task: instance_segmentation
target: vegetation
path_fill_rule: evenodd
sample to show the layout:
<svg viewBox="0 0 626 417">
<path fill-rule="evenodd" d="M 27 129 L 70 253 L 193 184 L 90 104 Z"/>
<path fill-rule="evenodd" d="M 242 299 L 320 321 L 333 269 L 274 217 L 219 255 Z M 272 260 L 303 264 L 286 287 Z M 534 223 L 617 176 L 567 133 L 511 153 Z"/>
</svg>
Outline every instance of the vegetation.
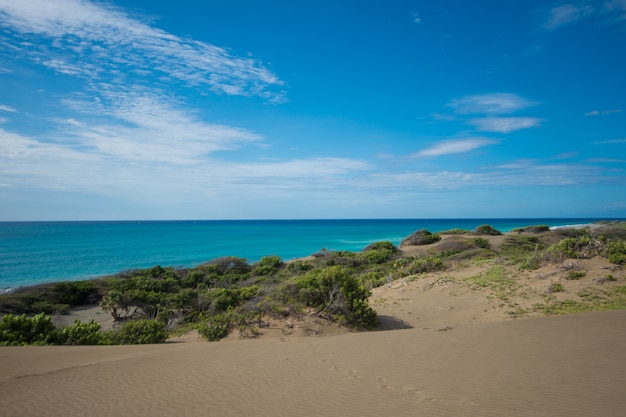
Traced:
<svg viewBox="0 0 626 417">
<path fill-rule="evenodd" d="M 33 345 L 94 345 L 117 344 L 148 344 L 164 342 L 168 338 L 168 333 L 163 323 L 151 320 L 140 320 L 127 322 L 116 331 L 108 332 L 101 332 L 99 324 L 92 320 L 85 324 L 76 319 L 73 325 L 59 329 L 55 327 L 50 316 L 40 313 L 31 317 L 24 314 L 17 316 L 9 314 L 4 316 L 0 324 L 0 346 Z"/>
<path fill-rule="evenodd" d="M 489 235 L 493 236 L 498 235 L 502 235 L 502 232 L 499 231 L 494 228 L 491 225 L 485 224 L 477 227 L 476 227 L 472 233 L 474 235 Z"/>
<path fill-rule="evenodd" d="M 129 271 L 97 280 L 59 283 L 20 289 L 12 293 L 0 295 L 0 314 L 4 314 L 0 327 L 0 344 L 9 345 L 35 344 L 56 344 L 60 345 L 158 343 L 166 340 L 170 331 L 196 328 L 200 335 L 211 341 L 220 340 L 236 330 L 243 337 L 255 337 L 262 333 L 265 320 L 273 318 L 288 322 L 305 315 L 356 329 L 374 329 L 378 322 L 376 313 L 367 302 L 371 289 L 402 278 L 413 280 L 421 275 L 446 270 L 460 261 L 489 266 L 483 272 L 463 280 L 471 287 L 488 289 L 495 298 L 506 302 L 519 288 L 514 269 L 535 269 L 547 263 L 560 265 L 566 280 L 581 280 L 587 273 L 571 261 L 602 255 L 619 268 L 626 263 L 626 241 L 622 226 L 610 225 L 598 230 L 583 229 L 546 231 L 543 226 L 532 226 L 504 237 L 495 248 L 490 237 L 501 233 L 488 225 L 482 225 L 469 235 L 467 231 L 449 231 L 445 239 L 426 230 L 418 230 L 406 240 L 409 244 L 428 245 L 419 256 L 406 256 L 389 241 L 375 242 L 359 253 L 323 250 L 304 260 L 285 262 L 278 256 L 268 255 L 253 265 L 238 257 L 219 258 L 193 268 L 174 269 L 157 266 L 142 270 Z M 606 309 L 626 304 L 624 292 L 596 292 L 593 299 L 588 293 L 579 301 L 555 301 L 556 293 L 565 291 L 561 283 L 553 283 L 548 289 L 549 302 L 533 310 L 547 314 L 578 308 L 576 303 L 596 306 L 588 308 Z M 95 322 L 82 323 L 78 321 L 65 328 L 56 328 L 50 315 L 65 313 L 75 306 L 99 304 L 115 321 L 114 331 L 106 332 Z M 597 284 L 618 280 L 608 273 L 605 278 L 594 278 Z"/>
<path fill-rule="evenodd" d="M 422 229 L 415 232 L 401 242 L 401 246 L 411 246 L 426 245 L 438 242 L 442 237 L 438 234 L 434 234 L 426 229 Z"/>
</svg>

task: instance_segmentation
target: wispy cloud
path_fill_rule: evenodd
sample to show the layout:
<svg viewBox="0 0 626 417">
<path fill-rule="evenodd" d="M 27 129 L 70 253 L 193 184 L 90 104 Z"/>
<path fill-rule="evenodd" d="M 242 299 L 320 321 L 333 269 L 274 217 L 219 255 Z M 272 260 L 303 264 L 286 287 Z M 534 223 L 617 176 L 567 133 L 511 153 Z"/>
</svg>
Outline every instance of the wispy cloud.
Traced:
<svg viewBox="0 0 626 417">
<path fill-rule="evenodd" d="M 463 114 L 478 114 L 480 113 L 493 115 L 498 114 L 510 114 L 538 104 L 528 100 L 518 95 L 510 93 L 489 93 L 491 94 L 473 95 L 466 96 L 450 101 L 446 106 L 453 109 L 456 113 Z"/>
<path fill-rule="evenodd" d="M 486 132 L 509 133 L 515 131 L 539 126 L 543 120 L 539 118 L 525 117 L 486 117 L 484 118 L 476 118 L 469 121 L 469 124 L 475 126 L 477 130 Z"/>
<path fill-rule="evenodd" d="M 417 152 L 412 155 L 414 157 L 432 157 L 463 153 L 469 152 L 482 147 L 498 143 L 497 141 L 490 139 L 476 137 L 478 138 L 468 138 L 462 139 L 446 140 L 435 143 L 429 147 Z"/>
<path fill-rule="evenodd" d="M 285 95 L 281 88 L 283 82 L 259 61 L 248 57 L 243 58 L 232 55 L 228 50 L 204 42 L 183 38 L 154 27 L 111 5 L 80 0 L 34 0 L 24 1 L 0 0 L 0 24 L 12 29 L 22 40 L 15 45 L 20 53 L 29 55 L 32 60 L 61 73 L 78 77 L 97 83 L 124 85 L 131 77 L 133 83 L 141 83 L 147 75 L 161 77 L 163 82 L 181 82 L 197 88 L 207 88 L 214 93 L 220 94 L 249 96 L 256 95 L 273 102 L 285 101 Z M 31 36 L 48 37 L 52 42 L 30 42 Z M 39 49 L 34 50 L 34 45 L 40 45 Z"/>
<path fill-rule="evenodd" d="M 0 105 L 0 111 L 6 112 L 10 112 L 12 113 L 16 112 L 16 108 L 15 110 L 13 107 L 1 104 Z"/>
<path fill-rule="evenodd" d="M 421 23 L 422 20 L 419 14 L 414 12 L 411 16 L 414 23 Z"/>
<path fill-rule="evenodd" d="M 626 138 L 621 138 L 619 139 L 613 139 L 609 140 L 597 141 L 592 142 L 592 144 L 597 145 L 607 145 L 622 144 L 626 144 Z"/>
<path fill-rule="evenodd" d="M 572 4 L 566 4 L 550 9 L 550 10 L 547 18 L 543 25 L 544 29 L 549 30 L 553 30 L 563 26 L 568 25 L 586 18 L 594 12 L 594 8 L 588 5 L 579 6 Z"/>
<path fill-rule="evenodd" d="M 620 109 L 612 109 L 608 110 L 596 110 L 590 111 L 585 113 L 585 116 L 593 117 L 598 116 L 604 116 L 612 114 L 620 113 L 623 111 Z"/>
</svg>

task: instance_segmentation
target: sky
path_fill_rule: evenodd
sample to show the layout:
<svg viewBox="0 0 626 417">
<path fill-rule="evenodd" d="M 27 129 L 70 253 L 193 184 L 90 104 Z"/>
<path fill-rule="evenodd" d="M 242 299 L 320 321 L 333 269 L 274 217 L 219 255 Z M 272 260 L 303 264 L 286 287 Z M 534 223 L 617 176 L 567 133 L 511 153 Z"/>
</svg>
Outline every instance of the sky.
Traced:
<svg viewBox="0 0 626 417">
<path fill-rule="evenodd" d="M 412 218 L 626 217 L 626 0 L 571 1 L 517 0 L 272 1 L 110 0 L 0 0 L 0 221 L 73 220 Z"/>
</svg>

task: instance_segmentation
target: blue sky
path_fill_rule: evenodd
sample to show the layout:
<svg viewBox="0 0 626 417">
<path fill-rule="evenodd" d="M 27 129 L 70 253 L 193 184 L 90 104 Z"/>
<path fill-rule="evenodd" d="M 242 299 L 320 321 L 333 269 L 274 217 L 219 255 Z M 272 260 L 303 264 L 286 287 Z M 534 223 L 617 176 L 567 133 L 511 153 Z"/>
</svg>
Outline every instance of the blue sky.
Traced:
<svg viewBox="0 0 626 417">
<path fill-rule="evenodd" d="M 0 0 L 0 220 L 385 218 L 534 217 L 626 217 L 626 0 L 570 1 L 325 1 L 176 1 Z"/>
</svg>

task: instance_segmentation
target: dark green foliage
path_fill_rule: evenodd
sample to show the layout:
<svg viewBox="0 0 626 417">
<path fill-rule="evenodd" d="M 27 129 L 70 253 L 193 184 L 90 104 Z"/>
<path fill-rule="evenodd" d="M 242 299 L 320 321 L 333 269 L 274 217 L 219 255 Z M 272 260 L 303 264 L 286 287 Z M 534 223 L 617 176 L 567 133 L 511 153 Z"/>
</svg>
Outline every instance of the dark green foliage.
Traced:
<svg viewBox="0 0 626 417">
<path fill-rule="evenodd" d="M 512 230 L 512 232 L 523 233 L 521 232 L 532 233 L 541 233 L 545 232 L 550 231 L 550 227 L 546 225 L 535 225 L 531 226 L 528 226 L 520 228 L 516 228 Z"/>
<path fill-rule="evenodd" d="M 220 315 L 215 315 L 208 318 L 205 323 L 198 328 L 199 334 L 209 341 L 216 341 L 220 340 L 228 335 L 229 330 L 231 323 L 231 319 L 230 315 L 226 314 L 222 314 Z"/>
<path fill-rule="evenodd" d="M 337 319 L 344 320 L 348 323 L 365 328 L 373 328 L 378 324 L 376 312 L 367 304 L 370 293 L 354 275 L 347 273 L 340 265 L 310 272 L 296 282 L 297 292 L 296 296 L 308 306 L 318 308 L 322 314 L 326 314 Z"/>
<path fill-rule="evenodd" d="M 279 268 L 283 265 L 283 260 L 278 256 L 272 255 L 270 256 L 265 256 L 257 263 L 252 271 L 253 275 L 258 275 L 265 276 L 273 274 L 277 272 Z"/>
<path fill-rule="evenodd" d="M 491 246 L 489 241 L 487 239 L 479 237 L 477 237 L 472 239 L 473 242 L 476 247 L 486 249 L 490 249 Z"/>
<path fill-rule="evenodd" d="M 471 231 L 466 229 L 454 228 L 456 229 L 451 229 L 439 232 L 440 235 L 467 235 L 471 234 Z"/>
<path fill-rule="evenodd" d="M 398 250 L 392 242 L 388 241 L 378 241 L 380 242 L 375 242 L 367 246 L 363 251 L 365 252 L 375 250 L 384 250 L 389 251 L 394 253 L 398 251 Z"/>
<path fill-rule="evenodd" d="M 112 333 L 111 337 L 114 344 L 153 344 L 165 342 L 169 335 L 163 322 L 152 320 L 133 320 L 124 323 L 120 329 Z"/>
<path fill-rule="evenodd" d="M 578 280 L 585 276 L 586 274 L 586 272 L 581 270 L 571 270 L 567 272 L 566 279 L 571 280 Z"/>
<path fill-rule="evenodd" d="M 50 300 L 52 303 L 65 304 L 73 306 L 96 303 L 101 296 L 100 295 L 98 289 L 92 281 L 70 281 L 68 282 L 61 282 L 53 285 L 51 289 Z"/>
<path fill-rule="evenodd" d="M 416 231 L 408 237 L 404 239 L 401 243 L 400 247 L 407 246 L 411 246 L 426 245 L 438 242 L 442 237 L 438 234 L 434 234 L 429 231 L 425 229 L 421 229 Z"/>
<path fill-rule="evenodd" d="M 387 241 L 379 241 L 367 246 L 361 254 L 361 257 L 366 260 L 370 264 L 382 264 L 392 259 L 398 250 L 391 242 Z"/>
<path fill-rule="evenodd" d="M 620 240 L 610 240 L 607 245 L 605 255 L 611 263 L 622 265 L 626 264 L 626 240 L 618 239 Z"/>
<path fill-rule="evenodd" d="M 494 228 L 491 225 L 485 224 L 483 225 L 477 226 L 471 234 L 479 236 L 484 235 L 488 235 L 493 236 L 498 235 L 502 235 L 502 232 L 499 231 Z"/>
<path fill-rule="evenodd" d="M 297 274 L 306 272 L 311 270 L 314 269 L 314 265 L 308 262 L 299 261 L 295 261 L 290 263 L 287 265 L 287 271 L 292 274 Z"/>
<path fill-rule="evenodd" d="M 558 283 L 553 283 L 549 285 L 547 293 L 563 292 L 564 290 L 564 288 L 562 284 Z"/>
</svg>

